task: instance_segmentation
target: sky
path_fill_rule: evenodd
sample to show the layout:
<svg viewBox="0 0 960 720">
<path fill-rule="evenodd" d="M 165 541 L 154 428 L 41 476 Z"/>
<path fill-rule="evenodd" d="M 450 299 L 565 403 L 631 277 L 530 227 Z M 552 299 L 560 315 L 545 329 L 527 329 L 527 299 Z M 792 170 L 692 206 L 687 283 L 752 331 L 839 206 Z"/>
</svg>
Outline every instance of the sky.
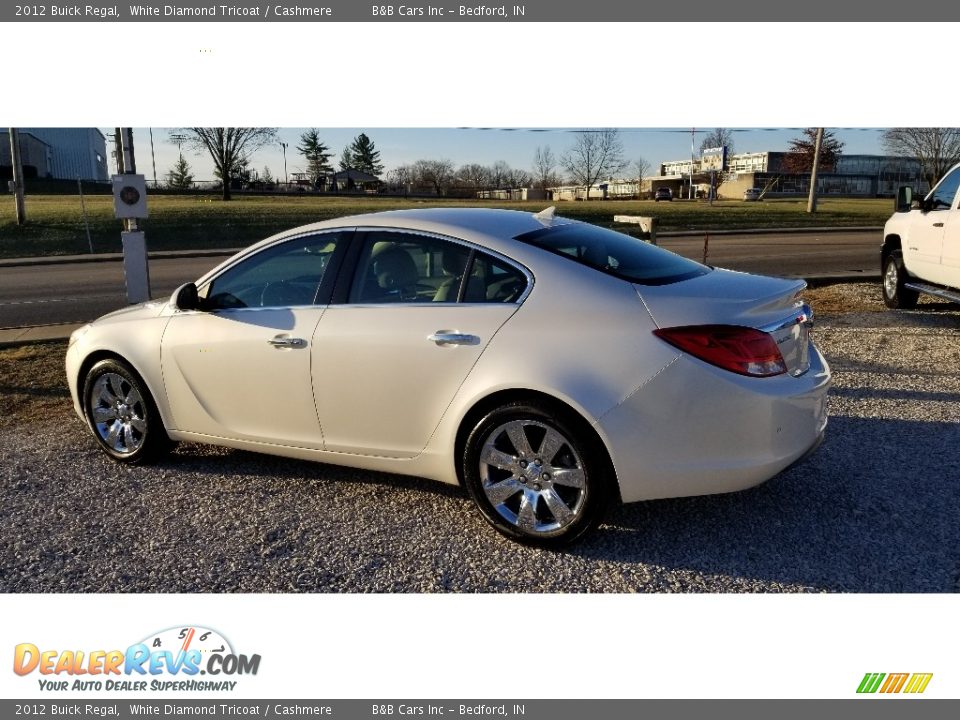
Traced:
<svg viewBox="0 0 960 720">
<path fill-rule="evenodd" d="M 320 137 L 334 152 L 333 162 L 338 160 L 342 149 L 363 131 L 374 141 L 386 170 L 421 159 L 450 159 L 457 167 L 469 163 L 489 165 L 501 159 L 516 168 L 531 170 L 535 147 L 548 145 L 557 157 L 573 143 L 573 129 L 557 128 L 540 129 L 426 128 L 374 128 L 320 128 Z M 641 157 L 650 162 L 651 174 L 657 174 L 660 162 L 679 160 L 690 157 L 691 128 L 619 128 L 626 158 L 631 162 Z M 790 140 L 800 135 L 800 129 L 733 128 L 734 152 L 753 152 L 787 149 Z M 883 154 L 880 138 L 882 128 L 838 128 L 833 131 L 845 144 L 844 151 L 849 154 Z M 177 159 L 177 145 L 168 138 L 177 129 L 153 128 L 153 144 L 157 177 L 161 182 Z M 255 151 L 251 165 L 261 174 L 266 165 L 274 177 L 282 178 L 284 170 L 283 150 L 278 143 Z M 288 143 L 286 161 L 288 174 L 305 171 L 306 161 L 295 149 L 305 128 L 280 128 L 277 140 Z M 134 141 L 138 171 L 153 180 L 153 164 L 150 153 L 150 128 L 137 128 Z M 206 154 L 184 149 L 184 155 L 191 166 L 196 180 L 213 180 L 212 164 Z M 695 138 L 697 148 L 709 128 L 697 128 Z M 109 140 L 113 129 L 101 128 Z M 116 172 L 111 160 L 110 173 Z"/>
</svg>

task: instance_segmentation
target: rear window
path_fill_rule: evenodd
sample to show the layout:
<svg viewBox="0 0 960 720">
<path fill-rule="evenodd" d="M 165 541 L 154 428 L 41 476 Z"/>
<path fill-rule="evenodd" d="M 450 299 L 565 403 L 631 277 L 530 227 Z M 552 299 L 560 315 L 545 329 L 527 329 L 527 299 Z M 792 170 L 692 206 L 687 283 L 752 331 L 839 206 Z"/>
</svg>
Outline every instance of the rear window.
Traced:
<svg viewBox="0 0 960 720">
<path fill-rule="evenodd" d="M 571 223 L 537 230 L 515 237 L 519 241 L 530 244 L 569 258 L 600 271 L 635 283 L 647 285 L 664 285 L 703 275 L 710 271 L 708 267 L 627 235 L 584 223 Z"/>
</svg>

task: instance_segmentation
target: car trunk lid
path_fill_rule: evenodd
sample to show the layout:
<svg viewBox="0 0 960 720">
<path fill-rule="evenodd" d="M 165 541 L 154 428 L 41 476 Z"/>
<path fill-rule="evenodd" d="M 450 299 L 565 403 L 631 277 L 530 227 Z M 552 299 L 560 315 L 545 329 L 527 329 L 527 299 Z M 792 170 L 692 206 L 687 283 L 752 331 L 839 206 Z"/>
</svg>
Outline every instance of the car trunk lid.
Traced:
<svg viewBox="0 0 960 720">
<path fill-rule="evenodd" d="M 775 278 L 719 269 L 694 278 L 661 286 L 635 285 L 637 291 L 646 305 L 655 323 L 661 328 L 707 325 L 728 325 L 754 328 L 770 334 L 784 358 L 788 372 L 796 376 L 804 373 L 809 367 L 809 332 L 812 325 L 812 310 L 799 298 L 807 283 L 803 280 Z"/>
</svg>

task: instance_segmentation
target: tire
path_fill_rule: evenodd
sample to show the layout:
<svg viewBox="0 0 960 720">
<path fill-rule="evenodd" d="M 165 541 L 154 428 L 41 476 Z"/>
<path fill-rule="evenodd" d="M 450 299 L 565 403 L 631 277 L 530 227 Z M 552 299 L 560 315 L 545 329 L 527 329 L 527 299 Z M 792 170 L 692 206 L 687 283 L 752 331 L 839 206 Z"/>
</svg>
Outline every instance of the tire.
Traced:
<svg viewBox="0 0 960 720">
<path fill-rule="evenodd" d="M 100 448 L 114 460 L 131 464 L 147 463 L 158 458 L 168 450 L 171 444 L 153 400 L 145 384 L 133 369 L 120 360 L 106 359 L 96 363 L 84 378 L 82 399 L 84 414 Z"/>
<path fill-rule="evenodd" d="M 914 309 L 917 305 L 919 293 L 904 286 L 907 277 L 901 257 L 898 253 L 892 253 L 885 259 L 882 278 L 882 292 L 885 305 L 892 309 Z"/>
<path fill-rule="evenodd" d="M 598 440 L 582 427 L 584 423 L 567 412 L 558 412 L 544 404 L 532 402 L 514 402 L 493 410 L 481 419 L 469 435 L 464 449 L 462 470 L 467 489 L 485 519 L 500 533 L 522 543 L 544 547 L 561 547 L 576 541 L 599 524 L 612 494 L 606 454 Z"/>
</svg>

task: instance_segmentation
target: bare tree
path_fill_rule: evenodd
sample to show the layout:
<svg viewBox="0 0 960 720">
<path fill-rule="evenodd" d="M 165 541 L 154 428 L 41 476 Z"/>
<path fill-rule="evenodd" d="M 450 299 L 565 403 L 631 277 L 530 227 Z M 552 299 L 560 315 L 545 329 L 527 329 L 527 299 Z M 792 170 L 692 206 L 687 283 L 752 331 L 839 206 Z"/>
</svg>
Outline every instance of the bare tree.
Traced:
<svg viewBox="0 0 960 720">
<path fill-rule="evenodd" d="M 416 176 L 419 181 L 432 186 L 438 196 L 442 196 L 450 184 L 454 177 L 454 168 L 453 163 L 449 160 L 419 160 L 414 164 L 414 169 Z"/>
<path fill-rule="evenodd" d="M 632 163 L 632 172 L 638 181 L 649 174 L 651 166 L 649 162 L 644 157 L 639 157 Z"/>
<path fill-rule="evenodd" d="M 576 184 L 585 186 L 588 200 L 591 186 L 602 178 L 607 178 L 621 171 L 626 165 L 623 155 L 623 144 L 616 129 L 604 129 L 596 131 L 581 131 L 577 133 L 574 144 L 561 159 L 561 163 Z"/>
<path fill-rule="evenodd" d="M 249 162 L 251 154 L 262 146 L 276 140 L 277 128 L 264 128 L 184 128 L 183 132 L 187 137 L 188 144 L 196 151 L 206 150 L 214 163 L 215 174 L 223 181 L 222 198 L 225 202 L 231 199 L 231 181 Z"/>
<path fill-rule="evenodd" d="M 527 171 L 520 169 L 511 169 L 506 178 L 507 184 L 510 188 L 526 188 L 532 186 L 532 176 Z"/>
<path fill-rule="evenodd" d="M 498 160 L 488 169 L 489 177 L 489 182 L 492 188 L 504 188 L 507 184 L 512 171 L 508 163 L 502 160 Z"/>
<path fill-rule="evenodd" d="M 703 151 L 707 149 L 726 146 L 728 150 L 728 155 L 734 152 L 733 132 L 726 128 L 715 128 L 706 135 L 702 141 L 699 148 L 702 156 Z"/>
<path fill-rule="evenodd" d="M 489 178 L 489 173 L 487 168 L 477 163 L 463 165 L 457 172 L 457 181 L 464 187 L 476 189 L 483 189 L 488 186 Z"/>
<path fill-rule="evenodd" d="M 892 154 L 916 158 L 921 165 L 923 175 L 932 188 L 954 163 L 960 160 L 960 128 L 890 128 L 883 133 L 882 140 L 884 147 Z"/>
<path fill-rule="evenodd" d="M 410 186 L 415 180 L 416 172 L 414 167 L 410 165 L 401 165 L 389 171 L 386 177 L 387 185 L 395 190 L 401 191 L 406 195 Z"/>
<path fill-rule="evenodd" d="M 558 185 L 558 177 L 555 171 L 558 162 L 549 146 L 537 147 L 534 154 L 533 171 L 533 179 L 535 187 L 545 190 L 550 187 Z"/>
</svg>

